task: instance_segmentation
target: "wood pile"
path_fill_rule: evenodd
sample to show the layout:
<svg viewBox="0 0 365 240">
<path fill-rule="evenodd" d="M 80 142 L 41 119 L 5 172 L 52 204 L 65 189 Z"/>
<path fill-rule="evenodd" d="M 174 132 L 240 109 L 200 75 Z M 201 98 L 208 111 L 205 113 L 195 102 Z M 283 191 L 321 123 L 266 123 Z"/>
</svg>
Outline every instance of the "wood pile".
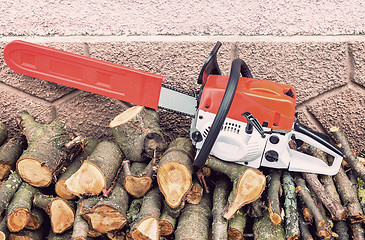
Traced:
<svg viewBox="0 0 365 240">
<path fill-rule="evenodd" d="M 195 150 L 189 138 L 178 138 L 167 144 L 159 123 L 157 111 L 138 106 L 134 106 L 114 118 L 109 125 L 116 141 L 105 141 L 76 136 L 68 125 L 61 117 L 47 124 L 40 124 L 27 112 L 19 113 L 21 130 L 18 136 L 8 140 L 6 125 L 0 124 L 0 239 L 152 239 L 194 239 L 199 240 L 220 239 L 365 239 L 363 226 L 365 206 L 365 167 L 351 149 L 343 133 L 337 128 L 330 129 L 332 136 L 341 146 L 345 155 L 345 160 L 338 174 L 333 177 L 308 173 L 296 173 L 275 169 L 256 169 L 220 160 L 210 155 L 204 168 L 197 169 L 193 165 Z M 297 149 L 326 161 L 331 161 L 326 155 L 311 146 L 304 144 Z"/>
</svg>

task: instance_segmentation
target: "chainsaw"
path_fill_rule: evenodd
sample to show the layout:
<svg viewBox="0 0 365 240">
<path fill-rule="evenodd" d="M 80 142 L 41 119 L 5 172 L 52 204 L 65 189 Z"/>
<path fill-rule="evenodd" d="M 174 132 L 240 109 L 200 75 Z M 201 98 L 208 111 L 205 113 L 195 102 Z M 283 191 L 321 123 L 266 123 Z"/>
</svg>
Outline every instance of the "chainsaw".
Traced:
<svg viewBox="0 0 365 240">
<path fill-rule="evenodd" d="M 197 150 L 194 162 L 195 166 L 202 167 L 210 154 L 222 160 L 256 168 L 263 167 L 286 169 L 290 171 L 306 172 L 329 175 L 333 175 L 337 173 L 341 164 L 343 156 L 340 148 L 332 143 L 327 135 L 313 130 L 303 125 L 295 120 L 296 90 L 289 85 L 266 80 L 254 79 L 247 65 L 243 60 L 238 58 L 233 60 L 229 76 L 222 75 L 217 60 L 217 53 L 222 43 L 217 42 L 204 64 L 199 74 L 198 81 L 201 85 L 200 90 L 197 94 L 191 94 L 162 84 L 162 76 L 122 66 L 108 62 L 47 47 L 23 41 L 16 40 L 7 44 L 4 50 L 4 59 L 8 66 L 16 72 L 33 77 L 113 98 L 154 109 L 161 108 L 188 115 L 193 116 L 190 132 L 190 137 Z M 332 156 L 333 164 L 328 164 L 317 158 L 291 148 L 289 141 L 294 141 L 299 144 L 304 142 Z"/>
</svg>

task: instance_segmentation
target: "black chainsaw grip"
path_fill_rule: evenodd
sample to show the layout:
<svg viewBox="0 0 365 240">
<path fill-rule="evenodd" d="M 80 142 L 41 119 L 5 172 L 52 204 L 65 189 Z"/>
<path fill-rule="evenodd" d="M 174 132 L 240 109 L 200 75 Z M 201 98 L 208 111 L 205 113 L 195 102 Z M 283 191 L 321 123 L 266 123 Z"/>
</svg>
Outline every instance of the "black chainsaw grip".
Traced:
<svg viewBox="0 0 365 240">
<path fill-rule="evenodd" d="M 203 167 L 218 136 L 224 122 L 228 113 L 236 91 L 240 76 L 240 74 L 246 76 L 248 68 L 246 64 L 243 60 L 236 58 L 232 63 L 230 74 L 226 89 L 222 100 L 216 115 L 214 119 L 209 132 L 198 155 L 194 161 L 194 165 L 198 167 Z"/>
</svg>

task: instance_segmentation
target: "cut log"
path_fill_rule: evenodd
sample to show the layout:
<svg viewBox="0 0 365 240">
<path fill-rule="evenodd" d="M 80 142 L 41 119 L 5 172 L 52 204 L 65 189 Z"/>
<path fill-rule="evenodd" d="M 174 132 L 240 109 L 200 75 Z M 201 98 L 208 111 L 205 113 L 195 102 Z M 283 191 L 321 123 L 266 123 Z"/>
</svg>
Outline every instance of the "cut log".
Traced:
<svg viewBox="0 0 365 240">
<path fill-rule="evenodd" d="M 283 184 L 285 200 L 284 202 L 285 216 L 285 232 L 286 238 L 287 240 L 291 240 L 298 239 L 300 236 L 299 219 L 299 215 L 297 205 L 297 198 L 295 190 L 295 184 L 292 175 L 288 172 L 287 171 L 283 173 Z"/>
<path fill-rule="evenodd" d="M 5 215 L 2 219 L 1 214 L 0 215 L 0 240 L 7 240 L 9 236 L 10 231 L 8 230 L 7 225 L 7 220 Z"/>
<path fill-rule="evenodd" d="M 15 165 L 17 160 L 18 160 L 21 155 L 26 144 L 26 141 L 24 136 L 20 137 L 16 137 L 11 139 L 0 147 L 0 181 L 8 177 L 10 173 L 11 170 L 15 169 Z"/>
<path fill-rule="evenodd" d="M 72 230 L 69 230 L 65 232 L 60 234 L 57 234 L 52 231 L 49 231 L 49 233 L 47 237 L 47 240 L 70 240 L 72 235 Z"/>
<path fill-rule="evenodd" d="M 314 239 L 308 227 L 308 224 L 300 214 L 299 216 L 299 225 L 300 229 L 301 237 L 303 240 L 314 240 Z"/>
<path fill-rule="evenodd" d="M 123 161 L 123 186 L 127 192 L 131 195 L 136 198 L 141 198 L 151 189 L 152 185 L 152 179 L 154 171 L 153 169 L 157 163 L 155 163 L 155 159 L 152 159 L 148 165 L 143 162 L 134 162 L 133 161 L 131 165 L 129 160 Z"/>
<path fill-rule="evenodd" d="M 282 224 L 276 225 L 274 225 L 271 221 L 269 217 L 269 213 L 268 211 L 264 211 L 263 216 L 259 218 L 255 218 L 254 221 L 253 227 L 254 239 L 257 240 L 266 240 L 281 239 L 285 239 L 285 232 L 283 227 Z"/>
<path fill-rule="evenodd" d="M 43 240 L 43 234 L 42 229 L 32 230 L 25 229 L 21 231 L 16 233 L 10 233 L 9 238 L 9 240 Z"/>
<path fill-rule="evenodd" d="M 21 178 L 17 173 L 18 172 L 12 172 L 8 178 L 1 187 L 0 190 L 0 216 L 6 208 L 21 184 L 23 182 Z"/>
<path fill-rule="evenodd" d="M 212 203 L 211 196 L 207 194 L 204 194 L 199 204 L 187 204 L 182 211 L 180 216 L 179 216 L 177 228 L 175 232 L 175 239 L 178 240 L 188 239 L 191 240 L 204 240 L 209 239 L 209 230 L 212 217 L 211 208 Z"/>
<path fill-rule="evenodd" d="M 97 145 L 95 149 L 89 157 L 84 161 L 79 169 L 70 177 L 64 182 L 68 190 L 73 194 L 77 196 L 88 195 L 96 195 L 100 194 L 104 190 L 109 189 L 114 180 L 119 169 L 121 165 L 122 153 L 116 144 L 112 142 L 104 141 Z"/>
<path fill-rule="evenodd" d="M 345 221 L 337 221 L 334 226 L 334 230 L 338 235 L 338 239 L 345 240 L 349 240 L 351 239 L 349 234 L 349 230 Z"/>
<path fill-rule="evenodd" d="M 64 232 L 72 227 L 74 222 L 75 214 L 74 206 L 73 202 L 66 201 L 66 200 L 58 197 L 48 196 L 38 192 L 34 195 L 33 204 L 34 206 L 42 209 L 48 214 L 53 232 L 59 234 Z"/>
<path fill-rule="evenodd" d="M 80 215 L 88 222 L 90 229 L 94 230 L 101 233 L 105 233 L 111 231 L 121 229 L 127 222 L 127 218 L 126 214 L 128 209 L 128 205 L 129 199 L 127 192 L 123 188 L 119 178 L 112 190 L 110 195 L 106 197 L 102 196 L 96 196 L 86 199 L 84 199 L 81 205 Z"/>
<path fill-rule="evenodd" d="M 178 138 L 171 142 L 167 150 L 161 158 L 159 163 L 159 167 L 157 173 L 157 179 L 158 185 L 160 190 L 163 195 L 166 202 L 171 208 L 178 208 L 183 202 L 186 195 L 191 188 L 192 184 L 193 162 L 192 164 L 194 148 L 190 140 L 186 138 Z"/>
<path fill-rule="evenodd" d="M 231 219 L 236 212 L 243 206 L 254 201 L 260 197 L 266 185 L 266 177 L 258 170 L 241 165 L 229 162 L 222 161 L 210 155 L 207 160 L 206 165 L 213 170 L 226 174 L 230 178 L 233 183 L 233 189 L 234 197 L 232 202 L 229 201 L 225 209 L 223 216 L 227 219 Z"/>
<path fill-rule="evenodd" d="M 88 139 L 83 151 L 78 155 L 66 169 L 58 178 L 58 180 L 55 185 L 55 191 L 58 196 L 65 199 L 72 200 L 70 199 L 75 199 L 77 196 L 71 193 L 67 188 L 65 181 L 75 173 L 81 166 L 83 162 L 87 157 L 91 155 L 91 154 L 99 143 L 99 141 L 95 139 Z"/>
<path fill-rule="evenodd" d="M 247 218 L 246 214 L 245 214 L 240 210 L 229 220 L 228 231 L 228 239 L 231 240 L 239 240 L 244 239 L 243 236 L 245 228 L 246 228 Z"/>
<path fill-rule="evenodd" d="M 25 228 L 30 220 L 31 216 L 32 202 L 34 194 L 36 193 L 37 189 L 25 182 L 21 184 L 7 208 L 7 223 L 8 229 L 12 232 L 16 232 L 20 231 Z"/>
<path fill-rule="evenodd" d="M 6 125 L 2 122 L 0 120 L 0 146 L 6 141 L 7 137 L 7 129 Z"/>
<path fill-rule="evenodd" d="M 280 200 L 279 200 L 281 193 L 282 189 L 281 188 L 281 176 L 282 172 L 279 170 L 271 170 L 270 175 L 270 180 L 268 184 L 267 195 L 268 204 L 269 210 L 269 216 L 274 225 L 276 225 L 281 224 L 282 220 L 283 220 L 281 214 Z"/>
<path fill-rule="evenodd" d="M 72 233 L 71 239 L 74 240 L 86 240 L 88 235 L 89 230 L 89 226 L 87 222 L 80 214 L 81 208 L 81 204 L 83 200 L 84 199 L 80 199 L 77 203 L 77 207 L 76 211 L 75 216 Z"/>
<path fill-rule="evenodd" d="M 171 235 L 174 231 L 176 226 L 177 220 L 176 218 L 172 217 L 169 213 L 168 207 L 165 203 L 163 209 L 159 218 L 159 232 L 161 236 L 166 236 Z"/>
<path fill-rule="evenodd" d="M 143 162 L 154 157 L 162 154 L 166 147 L 166 143 L 159 125 L 159 117 L 156 111 L 140 106 L 133 106 L 117 116 L 111 121 L 109 125 L 115 138 L 116 142 L 122 150 L 128 160 L 132 161 Z"/>
<path fill-rule="evenodd" d="M 131 237 L 135 240 L 142 240 L 146 239 L 157 240 L 159 239 L 159 226 L 158 219 L 160 215 L 161 209 L 162 196 L 157 188 L 153 188 L 144 196 L 141 208 L 139 212 L 139 216 L 131 225 Z"/>
<path fill-rule="evenodd" d="M 140 199 L 133 199 L 130 204 L 128 209 L 127 214 L 128 223 L 131 224 L 137 219 L 139 215 L 138 215 L 141 208 L 143 202 L 143 198 L 138 198 Z"/>
<path fill-rule="evenodd" d="M 186 201 L 191 204 L 198 204 L 200 201 L 202 197 L 204 189 L 203 188 L 200 184 L 199 181 L 195 180 L 192 185 L 191 189 L 189 191 L 186 196 Z"/>
<path fill-rule="evenodd" d="M 39 229 L 44 221 L 44 216 L 43 211 L 39 210 L 41 209 L 34 208 L 31 210 L 30 219 L 26 226 L 25 227 L 26 229 L 33 230 Z"/>
<path fill-rule="evenodd" d="M 216 240 L 227 239 L 228 237 L 227 230 L 228 232 L 228 220 L 226 220 L 223 216 L 224 209 L 227 203 L 227 199 L 230 192 L 230 180 L 224 175 L 220 177 L 219 178 L 216 183 L 213 194 L 213 205 L 212 214 L 213 218 L 212 223 L 212 240 Z"/>
<path fill-rule="evenodd" d="M 62 168 L 63 162 L 67 160 L 70 161 L 71 153 L 73 153 L 74 149 L 67 149 L 64 145 L 72 140 L 74 136 L 71 130 L 63 119 L 57 118 L 49 124 L 40 124 L 36 122 L 32 116 L 25 112 L 21 112 L 22 126 L 28 141 L 28 147 L 22 154 L 16 164 L 16 169 L 23 180 L 36 187 L 48 187 L 56 177 Z"/>
</svg>

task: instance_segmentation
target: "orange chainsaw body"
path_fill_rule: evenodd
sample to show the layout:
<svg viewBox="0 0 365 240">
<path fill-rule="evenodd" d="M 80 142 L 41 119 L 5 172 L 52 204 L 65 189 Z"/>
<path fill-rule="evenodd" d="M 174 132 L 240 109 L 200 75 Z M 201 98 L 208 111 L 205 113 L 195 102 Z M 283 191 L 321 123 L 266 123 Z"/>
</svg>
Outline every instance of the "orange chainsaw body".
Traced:
<svg viewBox="0 0 365 240">
<path fill-rule="evenodd" d="M 246 122 L 246 118 L 241 115 L 245 112 L 250 112 L 259 121 L 261 125 L 273 129 L 284 130 L 288 131 L 292 129 L 294 121 L 296 98 L 295 89 L 289 85 L 274 82 L 266 80 L 262 80 L 240 77 L 236 92 L 230 109 L 228 113 L 227 118 L 236 120 Z M 204 86 L 199 105 L 199 109 L 212 113 L 217 113 L 218 109 L 223 97 L 228 81 L 228 76 L 218 75 L 209 75 L 209 76 Z"/>
</svg>

